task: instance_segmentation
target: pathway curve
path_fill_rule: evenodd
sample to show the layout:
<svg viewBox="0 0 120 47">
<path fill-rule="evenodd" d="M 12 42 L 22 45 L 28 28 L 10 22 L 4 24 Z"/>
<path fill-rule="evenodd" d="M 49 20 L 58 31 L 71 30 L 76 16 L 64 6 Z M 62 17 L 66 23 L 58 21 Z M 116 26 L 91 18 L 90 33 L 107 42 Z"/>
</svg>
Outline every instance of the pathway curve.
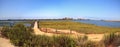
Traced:
<svg viewBox="0 0 120 47">
<path fill-rule="evenodd" d="M 35 34 L 38 35 L 45 35 L 52 36 L 55 35 L 51 33 L 47 33 L 40 31 L 40 29 L 38 27 L 38 23 L 39 22 L 35 21 L 33 29 Z"/>
<path fill-rule="evenodd" d="M 84 35 L 88 36 L 88 40 L 95 41 L 99 41 L 103 38 L 104 34 L 87 34 L 79 33 L 75 31 L 72 31 L 73 34 L 69 34 L 72 36 L 75 37 L 80 36 L 84 36 Z M 58 35 L 60 34 L 51 33 L 47 33 L 39 30 L 38 26 L 38 22 L 36 20 L 35 22 L 34 26 L 33 30 L 34 28 L 34 33 L 37 35 L 48 35 L 49 36 Z M 58 30 L 58 31 L 66 33 L 67 31 L 69 33 L 71 31 L 69 30 Z M 52 31 L 54 31 L 56 30 L 51 28 Z"/>
</svg>

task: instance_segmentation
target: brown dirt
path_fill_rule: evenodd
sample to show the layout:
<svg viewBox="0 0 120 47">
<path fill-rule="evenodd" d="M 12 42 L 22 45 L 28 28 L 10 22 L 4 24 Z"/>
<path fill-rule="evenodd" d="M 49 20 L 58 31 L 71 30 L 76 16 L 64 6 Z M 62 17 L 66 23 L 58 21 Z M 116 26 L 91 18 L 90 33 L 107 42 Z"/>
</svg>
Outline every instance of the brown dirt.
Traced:
<svg viewBox="0 0 120 47">
<path fill-rule="evenodd" d="M 1 38 L 0 36 L 0 47 L 15 47 L 11 44 L 9 39 Z"/>
</svg>

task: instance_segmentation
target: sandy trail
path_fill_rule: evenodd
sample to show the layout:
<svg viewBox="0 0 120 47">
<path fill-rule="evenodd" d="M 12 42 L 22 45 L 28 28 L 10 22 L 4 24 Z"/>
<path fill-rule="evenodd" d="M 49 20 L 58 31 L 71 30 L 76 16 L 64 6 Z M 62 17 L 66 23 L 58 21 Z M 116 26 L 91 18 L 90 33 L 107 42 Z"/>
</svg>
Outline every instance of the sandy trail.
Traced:
<svg viewBox="0 0 120 47">
<path fill-rule="evenodd" d="M 87 34 L 79 33 L 75 31 L 71 31 L 72 35 L 71 33 L 70 35 L 74 37 L 81 36 L 86 36 L 84 35 L 88 36 L 88 40 L 97 41 L 99 41 L 103 38 L 104 34 Z M 56 30 L 63 33 L 68 33 L 69 35 L 70 32 L 70 30 Z M 52 30 L 51 31 L 55 32 L 55 29 L 50 28 L 48 28 Z"/>
<path fill-rule="evenodd" d="M 10 42 L 10 40 L 3 38 L 0 37 L 0 47 L 14 47 Z"/>
<path fill-rule="evenodd" d="M 9 39 L 2 38 L 1 35 L 1 29 L 3 28 L 0 28 L 0 47 L 13 47 L 15 46 L 11 44 Z"/>
<path fill-rule="evenodd" d="M 45 35 L 52 36 L 55 35 L 51 33 L 47 33 L 40 31 L 39 27 L 38 29 L 38 25 L 37 21 L 36 21 L 33 28 L 35 34 L 38 35 Z"/>
<path fill-rule="evenodd" d="M 102 40 L 102 39 L 104 35 L 105 34 L 88 34 L 87 37 L 88 35 L 88 40 L 94 41 L 98 41 Z"/>
<path fill-rule="evenodd" d="M 84 35 L 88 36 L 88 40 L 95 41 L 99 41 L 103 38 L 104 34 L 87 34 L 79 33 L 75 31 L 72 31 L 72 32 L 71 36 L 75 37 L 80 36 L 84 36 Z M 49 35 L 47 36 L 59 35 L 59 34 L 52 33 L 48 33 L 41 31 L 40 30 L 38 27 L 38 25 L 37 20 L 34 25 L 34 29 L 33 27 L 34 31 L 34 33 L 37 35 Z M 57 30 L 58 31 L 64 33 L 70 33 L 70 30 Z M 54 29 L 50 28 L 48 29 L 51 30 L 53 32 L 57 31 Z"/>
</svg>

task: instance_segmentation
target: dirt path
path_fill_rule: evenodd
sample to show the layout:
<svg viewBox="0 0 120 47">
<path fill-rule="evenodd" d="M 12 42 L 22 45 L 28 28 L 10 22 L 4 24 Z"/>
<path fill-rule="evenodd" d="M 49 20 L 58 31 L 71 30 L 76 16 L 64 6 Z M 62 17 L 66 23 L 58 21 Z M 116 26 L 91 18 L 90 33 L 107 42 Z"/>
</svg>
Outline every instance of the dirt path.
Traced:
<svg viewBox="0 0 120 47">
<path fill-rule="evenodd" d="M 103 38 L 104 34 L 88 34 L 87 37 L 88 35 L 88 40 L 97 41 L 99 41 Z"/>
<path fill-rule="evenodd" d="M 53 36 L 55 34 L 50 33 L 46 33 L 39 30 L 37 21 L 36 21 L 33 28 L 35 34 L 38 35 L 44 35 Z"/>
<path fill-rule="evenodd" d="M 80 36 L 84 36 L 84 35 L 88 36 L 88 40 L 95 41 L 99 41 L 103 38 L 104 34 L 87 34 L 79 33 L 75 31 L 72 31 L 73 34 L 70 35 L 74 37 Z M 34 33 L 37 35 L 44 35 L 42 34 L 50 36 L 56 35 L 60 35 L 59 34 L 51 33 L 47 33 L 39 30 L 37 20 L 34 25 L 34 26 L 33 30 L 34 28 Z M 57 30 L 58 31 L 64 33 L 70 33 L 70 30 Z M 51 30 L 53 32 L 57 31 L 54 29 L 50 28 L 48 29 Z"/>
<path fill-rule="evenodd" d="M 0 30 L 0 47 L 13 47 L 15 46 L 11 44 L 9 39 L 2 38 L 1 35 L 1 27 Z"/>
<path fill-rule="evenodd" d="M 0 47 L 14 47 L 10 42 L 10 40 L 3 38 L 0 37 Z"/>
<path fill-rule="evenodd" d="M 84 36 L 84 35 L 88 36 L 88 40 L 97 41 L 99 41 L 103 38 L 104 34 L 87 34 L 79 33 L 75 31 L 71 31 L 72 35 L 71 33 L 70 35 L 74 37 L 80 36 Z M 70 30 L 57 30 L 58 31 L 62 33 L 67 33 L 68 35 L 70 32 Z M 56 30 L 51 28 L 48 28 L 49 30 L 55 32 Z"/>
</svg>

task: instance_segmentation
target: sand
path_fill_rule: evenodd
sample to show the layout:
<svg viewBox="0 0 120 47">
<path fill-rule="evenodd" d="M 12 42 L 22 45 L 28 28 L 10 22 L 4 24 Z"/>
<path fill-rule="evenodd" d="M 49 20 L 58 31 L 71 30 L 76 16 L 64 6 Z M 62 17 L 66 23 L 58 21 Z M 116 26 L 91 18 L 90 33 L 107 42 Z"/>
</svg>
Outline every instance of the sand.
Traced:
<svg viewBox="0 0 120 47">
<path fill-rule="evenodd" d="M 0 36 L 0 47 L 13 47 L 15 46 L 11 44 L 9 39 L 1 38 Z"/>
</svg>

